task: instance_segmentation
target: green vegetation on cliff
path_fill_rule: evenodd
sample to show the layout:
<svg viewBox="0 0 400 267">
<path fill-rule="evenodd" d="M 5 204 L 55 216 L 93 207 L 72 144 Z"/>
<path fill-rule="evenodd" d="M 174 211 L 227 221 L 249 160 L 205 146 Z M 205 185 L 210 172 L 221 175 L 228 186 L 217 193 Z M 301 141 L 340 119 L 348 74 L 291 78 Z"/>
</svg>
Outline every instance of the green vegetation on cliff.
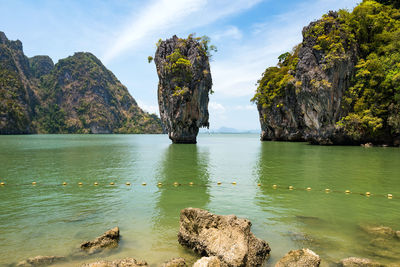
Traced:
<svg viewBox="0 0 400 267">
<path fill-rule="evenodd" d="M 37 56 L 28 59 L 23 53 L 20 41 L 9 41 L 1 31 L 0 34 L 0 133 L 6 134 L 31 133 L 162 133 L 161 121 L 156 115 L 147 113 L 141 110 L 124 85 L 93 55 L 89 53 L 76 53 L 72 56 L 60 60 L 55 66 L 49 56 Z"/>
<path fill-rule="evenodd" d="M 343 112 L 336 122 L 335 128 L 355 142 L 369 140 L 389 140 L 400 135 L 400 18 L 399 1 L 382 0 L 378 1 L 365 0 L 351 11 L 341 10 L 335 14 L 331 13 L 323 16 L 321 20 L 312 23 L 303 34 L 305 42 L 312 39 L 313 45 L 313 52 L 316 58 L 321 58 L 319 67 L 329 73 L 335 71 L 335 67 L 345 62 L 354 61 L 355 68 L 350 83 L 343 94 L 340 108 Z M 259 107 L 266 109 L 279 97 L 283 98 L 290 87 L 296 87 L 296 94 L 304 89 L 300 75 L 296 76 L 297 65 L 299 61 L 298 48 L 297 46 L 292 53 L 286 53 L 281 56 L 277 67 L 267 68 L 262 77 L 258 82 L 257 92 L 252 100 L 257 103 Z M 325 79 L 316 80 L 310 79 L 310 84 L 314 91 L 318 92 L 319 88 L 327 88 L 332 85 Z M 352 47 L 356 47 L 356 60 L 349 59 L 353 54 L 348 52 Z"/>
</svg>

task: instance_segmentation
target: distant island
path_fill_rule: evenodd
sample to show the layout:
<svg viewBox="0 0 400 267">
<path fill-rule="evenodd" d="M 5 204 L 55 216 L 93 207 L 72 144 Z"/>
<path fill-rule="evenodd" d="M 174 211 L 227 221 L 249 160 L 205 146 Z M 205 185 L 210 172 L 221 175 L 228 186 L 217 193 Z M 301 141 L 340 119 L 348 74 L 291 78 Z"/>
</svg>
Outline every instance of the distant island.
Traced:
<svg viewBox="0 0 400 267">
<path fill-rule="evenodd" d="M 24 55 L 22 44 L 19 40 L 15 41 L 9 41 L 4 33 L 0 31 L 0 134 L 71 133 L 163 133 L 161 122 L 156 115 L 145 112 L 139 107 L 124 85 L 93 54 L 80 52 L 61 60 L 55 65 L 49 56 L 37 56 L 29 58 Z"/>
<path fill-rule="evenodd" d="M 303 42 L 294 48 L 292 52 L 285 53 L 280 56 L 278 66 L 267 68 L 258 83 L 257 92 L 252 100 L 257 104 L 262 131 L 261 140 L 309 141 L 315 144 L 346 144 L 353 145 L 369 143 L 381 145 L 400 145 L 400 40 L 399 1 L 382 0 L 378 1 L 365 0 L 350 12 L 343 10 L 336 12 L 330 12 L 303 29 Z"/>
</svg>

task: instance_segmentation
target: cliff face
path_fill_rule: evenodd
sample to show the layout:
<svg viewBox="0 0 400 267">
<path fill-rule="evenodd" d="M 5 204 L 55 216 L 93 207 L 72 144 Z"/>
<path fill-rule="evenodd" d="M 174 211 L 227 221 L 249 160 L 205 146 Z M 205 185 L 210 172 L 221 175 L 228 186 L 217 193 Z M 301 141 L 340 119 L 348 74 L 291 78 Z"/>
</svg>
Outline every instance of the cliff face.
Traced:
<svg viewBox="0 0 400 267">
<path fill-rule="evenodd" d="M 309 141 L 316 144 L 357 144 L 369 142 L 380 144 L 396 145 L 400 138 L 399 116 L 394 115 L 399 109 L 400 90 L 396 90 L 395 82 L 400 76 L 400 70 L 397 66 L 400 58 L 400 48 L 397 43 L 400 22 L 395 9 L 391 6 L 384 6 L 373 1 L 363 1 L 351 14 L 345 11 L 330 12 L 321 19 L 312 23 L 303 29 L 303 42 L 290 53 L 286 53 L 280 56 L 278 66 L 267 68 L 259 82 L 256 94 L 252 100 L 257 103 L 262 131 L 261 140 Z M 387 15 L 387 21 L 379 20 L 382 13 Z M 375 61 L 371 60 L 380 57 Z"/>
<path fill-rule="evenodd" d="M 77 53 L 65 59 L 62 59 L 55 65 L 49 56 L 36 56 L 28 59 L 23 53 L 21 41 L 9 41 L 4 33 L 0 32 L 0 134 L 51 133 L 162 133 L 161 122 L 157 116 L 142 111 L 124 85 L 93 55 L 89 53 Z"/>
<path fill-rule="evenodd" d="M 174 35 L 172 38 L 163 41 L 159 44 L 154 58 L 159 79 L 158 92 L 158 98 L 160 111 L 160 115 L 164 128 L 168 131 L 169 137 L 174 143 L 196 143 L 196 138 L 200 127 L 209 127 L 209 118 L 208 109 L 209 95 L 212 85 L 212 80 L 210 72 L 209 59 L 206 50 L 199 41 L 198 39 L 190 37 L 186 39 L 181 39 Z"/>
</svg>

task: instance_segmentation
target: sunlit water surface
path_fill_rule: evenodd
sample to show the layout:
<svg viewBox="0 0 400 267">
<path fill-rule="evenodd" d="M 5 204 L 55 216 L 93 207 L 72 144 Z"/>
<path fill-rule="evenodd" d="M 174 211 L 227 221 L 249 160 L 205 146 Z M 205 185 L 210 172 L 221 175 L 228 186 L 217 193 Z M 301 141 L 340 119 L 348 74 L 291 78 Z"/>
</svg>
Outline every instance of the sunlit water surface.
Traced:
<svg viewBox="0 0 400 267">
<path fill-rule="evenodd" d="M 101 258 L 110 259 L 129 257 L 145 260 L 154 267 L 169 259 L 180 256 L 192 263 L 199 257 L 177 243 L 180 210 L 187 207 L 198 207 L 219 214 L 232 214 L 251 220 L 254 235 L 267 241 L 272 248 L 271 257 L 265 265 L 271 266 L 289 250 L 308 247 L 321 256 L 325 266 L 349 256 L 367 257 L 384 263 L 400 262 L 400 241 L 390 240 L 379 243 L 360 229 L 364 225 L 384 225 L 400 231 L 400 150 L 396 148 L 376 148 L 313 146 L 303 143 L 260 142 L 257 134 L 205 134 L 198 136 L 198 145 L 172 145 L 166 135 L 56 135 L 0 136 L 0 180 L 7 184 L 0 187 L 0 265 L 12 264 L 36 255 L 71 255 L 83 241 L 92 239 L 115 226 L 120 226 L 122 236 L 119 248 L 112 253 L 84 259 L 75 259 L 59 265 L 75 266 Z M 368 191 L 373 195 L 369 197 L 360 194 Z M 386 197 L 387 193 L 393 194 L 393 200 Z M 344 190 L 350 190 L 352 194 L 345 195 Z M 173 182 L 180 182 L 181 186 L 174 186 Z M 293 186 L 295 190 L 287 190 L 288 186 Z M 325 193 L 327 187 L 334 192 Z M 279 185 L 277 189 L 272 188 L 273 184 Z M 158 182 L 164 183 L 160 188 Z"/>
</svg>

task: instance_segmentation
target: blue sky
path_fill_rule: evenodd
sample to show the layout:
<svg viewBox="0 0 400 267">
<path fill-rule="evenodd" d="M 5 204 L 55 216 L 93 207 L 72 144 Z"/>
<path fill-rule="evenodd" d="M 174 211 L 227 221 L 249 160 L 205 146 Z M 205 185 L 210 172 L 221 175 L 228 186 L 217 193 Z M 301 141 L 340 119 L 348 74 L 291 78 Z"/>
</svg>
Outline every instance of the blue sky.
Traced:
<svg viewBox="0 0 400 267">
<path fill-rule="evenodd" d="M 287 51 L 302 40 L 301 31 L 303 27 L 330 10 L 351 9 L 360 1 L 352 0 L 286 0 L 282 1 L 258 0 L 118 0 L 111 1 L 99 0 L 72 0 L 68 1 L 46 0 L 0 0 L 0 31 L 4 31 L 9 39 L 22 41 L 25 54 L 30 57 L 36 55 L 49 55 L 55 62 L 79 51 L 91 52 L 103 61 L 103 62 L 129 90 L 140 106 L 146 111 L 158 113 L 157 98 L 157 87 L 158 79 L 154 63 L 148 65 L 147 57 L 154 54 L 156 48 L 155 44 L 159 38 L 166 39 L 175 34 L 182 38 L 194 32 L 199 36 L 208 35 L 211 39 L 211 43 L 217 46 L 218 52 L 214 54 L 211 66 L 214 94 L 210 96 L 209 110 L 210 114 L 210 129 L 217 129 L 224 126 L 244 130 L 259 129 L 258 113 L 255 105 L 249 102 L 256 89 L 255 84 L 265 69 L 276 64 L 278 56 Z"/>
</svg>

